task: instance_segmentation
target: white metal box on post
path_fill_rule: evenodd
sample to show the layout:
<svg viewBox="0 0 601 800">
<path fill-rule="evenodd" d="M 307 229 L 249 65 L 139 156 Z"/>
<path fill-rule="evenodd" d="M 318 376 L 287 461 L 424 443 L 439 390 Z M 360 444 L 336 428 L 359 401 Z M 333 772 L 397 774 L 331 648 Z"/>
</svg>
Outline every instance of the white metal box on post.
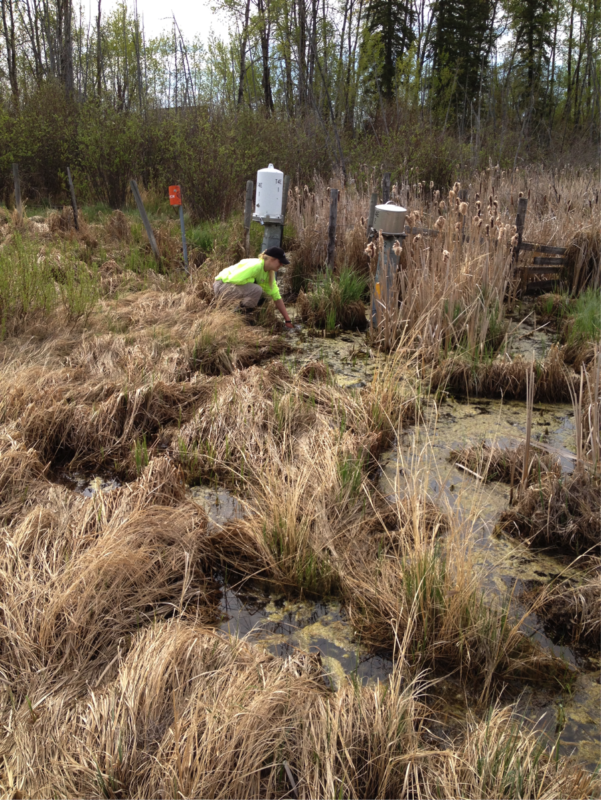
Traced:
<svg viewBox="0 0 601 800">
<path fill-rule="evenodd" d="M 272 163 L 266 168 L 257 171 L 257 183 L 255 209 L 254 219 L 263 223 L 272 223 L 283 224 L 282 208 L 283 206 L 283 197 L 284 175 L 282 171 L 274 168 Z"/>
<path fill-rule="evenodd" d="M 283 207 L 284 193 L 284 173 L 274 167 L 272 163 L 267 167 L 257 171 L 257 182 L 255 206 L 255 212 L 252 219 L 264 225 L 264 232 L 262 246 L 262 252 L 272 247 L 281 245 L 284 221 Z"/>
</svg>

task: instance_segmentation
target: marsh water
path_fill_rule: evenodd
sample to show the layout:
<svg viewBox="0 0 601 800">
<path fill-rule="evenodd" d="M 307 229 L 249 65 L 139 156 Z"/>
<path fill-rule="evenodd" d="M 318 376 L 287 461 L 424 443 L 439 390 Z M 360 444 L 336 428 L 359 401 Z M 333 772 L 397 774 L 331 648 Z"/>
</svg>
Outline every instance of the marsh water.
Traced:
<svg viewBox="0 0 601 800">
<path fill-rule="evenodd" d="M 379 489 L 392 499 L 406 488 L 407 477 L 419 473 L 433 500 L 450 504 L 457 513 L 469 518 L 477 531 L 474 560 L 482 570 L 485 592 L 493 600 L 512 591 L 515 611 L 523 612 L 518 599 L 523 590 L 544 585 L 558 576 L 579 583 L 582 574 L 560 557 L 527 548 L 523 543 L 493 535 L 496 520 L 509 503 L 510 486 L 499 482 L 485 483 L 449 462 L 450 450 L 483 441 L 513 448 L 525 439 L 527 417 L 525 403 L 496 400 L 471 400 L 447 396 L 427 409 L 427 424 L 408 428 L 380 458 Z M 324 598 L 318 602 L 292 601 L 280 594 L 223 584 L 220 628 L 228 633 L 246 637 L 281 657 L 300 651 L 318 654 L 325 679 L 336 689 L 346 677 L 365 684 L 387 680 L 394 666 L 390 660 L 363 650 L 338 600 Z M 543 620 L 533 615 L 525 619 L 523 628 L 544 647 L 578 668 L 577 676 L 568 693 L 521 687 L 518 708 L 554 741 L 558 723 L 562 720 L 561 752 L 578 754 L 592 769 L 601 762 L 600 686 L 601 664 L 598 654 L 576 651 L 564 645 Z M 293 372 L 316 360 L 327 365 L 341 386 L 357 390 L 368 383 L 386 358 L 370 348 L 363 334 L 347 333 L 333 339 L 296 332 L 292 335 L 296 350 L 284 360 Z M 572 407 L 566 404 L 535 404 L 531 438 L 559 458 L 564 474 L 573 471 L 575 440 Z M 207 509 L 211 525 L 218 526 L 244 513 L 244 504 L 222 489 L 195 487 L 189 492 Z M 449 680 L 439 683 L 435 694 L 439 712 L 456 719 L 465 714 L 470 701 L 460 683 Z M 540 357 L 549 346 L 544 332 L 536 331 L 523 339 L 517 349 Z"/>
</svg>

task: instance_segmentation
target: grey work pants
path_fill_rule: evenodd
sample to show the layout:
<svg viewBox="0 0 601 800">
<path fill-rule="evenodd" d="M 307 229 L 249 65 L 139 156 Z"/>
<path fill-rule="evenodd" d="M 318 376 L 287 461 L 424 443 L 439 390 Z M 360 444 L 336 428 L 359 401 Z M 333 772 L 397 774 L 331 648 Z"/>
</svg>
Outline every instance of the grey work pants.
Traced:
<svg viewBox="0 0 601 800">
<path fill-rule="evenodd" d="M 231 284 L 220 281 L 215 281 L 213 288 L 215 298 L 227 302 L 235 302 L 239 301 L 241 306 L 245 308 L 255 308 L 258 304 L 261 298 L 263 291 L 260 285 L 255 283 L 240 285 Z"/>
</svg>

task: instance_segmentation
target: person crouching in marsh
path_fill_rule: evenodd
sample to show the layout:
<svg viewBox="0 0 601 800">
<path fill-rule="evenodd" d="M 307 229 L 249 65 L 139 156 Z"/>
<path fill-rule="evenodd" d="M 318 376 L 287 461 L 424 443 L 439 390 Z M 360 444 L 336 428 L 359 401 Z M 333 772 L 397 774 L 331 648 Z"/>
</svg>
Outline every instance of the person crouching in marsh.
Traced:
<svg viewBox="0 0 601 800">
<path fill-rule="evenodd" d="M 241 309 L 254 309 L 264 301 L 264 295 L 275 301 L 276 307 L 283 317 L 287 328 L 291 329 L 292 325 L 279 291 L 275 278 L 275 274 L 280 267 L 290 263 L 282 249 L 278 247 L 270 247 L 256 258 L 244 259 L 236 264 L 224 269 L 216 276 L 213 288 L 215 298 L 228 302 L 239 301 Z"/>
</svg>

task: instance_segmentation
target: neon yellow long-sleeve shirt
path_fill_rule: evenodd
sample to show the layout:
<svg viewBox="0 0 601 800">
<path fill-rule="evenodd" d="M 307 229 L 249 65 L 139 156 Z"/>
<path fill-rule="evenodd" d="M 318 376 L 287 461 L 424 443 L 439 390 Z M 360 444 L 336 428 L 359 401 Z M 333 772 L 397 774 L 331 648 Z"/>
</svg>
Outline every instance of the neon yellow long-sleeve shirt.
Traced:
<svg viewBox="0 0 601 800">
<path fill-rule="evenodd" d="M 222 270 L 216 277 L 216 279 L 228 284 L 241 285 L 252 283 L 256 283 L 260 285 L 264 293 L 274 301 L 282 299 L 274 276 L 273 282 L 270 281 L 270 274 L 264 270 L 264 264 L 263 259 L 257 258 L 250 258 L 244 259 L 236 264 Z"/>
</svg>

